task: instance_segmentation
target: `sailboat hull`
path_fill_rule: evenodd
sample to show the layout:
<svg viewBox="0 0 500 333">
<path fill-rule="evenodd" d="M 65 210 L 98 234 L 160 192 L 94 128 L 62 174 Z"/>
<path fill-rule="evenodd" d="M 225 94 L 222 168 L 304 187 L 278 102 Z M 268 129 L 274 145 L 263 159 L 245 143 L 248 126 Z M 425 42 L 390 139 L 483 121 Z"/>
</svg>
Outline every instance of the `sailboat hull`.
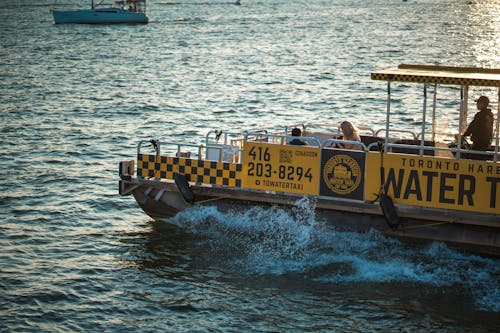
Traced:
<svg viewBox="0 0 500 333">
<path fill-rule="evenodd" d="M 144 13 L 140 13 L 118 9 L 119 8 L 101 8 L 99 9 L 88 9 L 64 11 L 57 10 L 53 10 L 53 15 L 55 24 L 112 24 L 135 23 L 148 23 L 148 18 Z"/>
</svg>

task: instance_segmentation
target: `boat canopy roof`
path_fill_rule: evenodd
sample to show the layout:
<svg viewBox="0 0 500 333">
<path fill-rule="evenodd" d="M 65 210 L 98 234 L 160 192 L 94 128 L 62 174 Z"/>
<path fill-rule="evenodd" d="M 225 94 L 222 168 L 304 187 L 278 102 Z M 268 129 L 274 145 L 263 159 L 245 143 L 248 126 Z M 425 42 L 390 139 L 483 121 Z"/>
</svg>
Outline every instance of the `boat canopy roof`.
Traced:
<svg viewBox="0 0 500 333">
<path fill-rule="evenodd" d="M 375 80 L 423 83 L 428 84 L 439 84 L 465 86 L 479 86 L 500 87 L 500 69 L 493 69 L 466 67 L 435 66 L 429 65 L 418 65 L 402 64 L 395 68 L 371 73 L 371 79 Z"/>
</svg>

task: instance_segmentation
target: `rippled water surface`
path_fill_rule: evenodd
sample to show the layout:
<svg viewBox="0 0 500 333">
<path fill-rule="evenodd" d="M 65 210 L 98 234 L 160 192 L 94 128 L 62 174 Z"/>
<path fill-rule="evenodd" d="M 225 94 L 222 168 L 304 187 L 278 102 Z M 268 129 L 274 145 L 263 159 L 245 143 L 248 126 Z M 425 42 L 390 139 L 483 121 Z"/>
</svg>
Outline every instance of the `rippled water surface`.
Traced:
<svg viewBox="0 0 500 333">
<path fill-rule="evenodd" d="M 155 331 L 178 332 L 362 332 L 385 331 L 420 332 L 498 332 L 500 325 L 500 261 L 452 251 L 442 244 L 416 246 L 387 239 L 374 232 L 362 234 L 335 231 L 315 217 L 309 201 L 299 201 L 293 210 L 251 207 L 246 211 L 222 213 L 212 206 L 189 210 L 169 221 L 151 221 L 139 208 L 132 198 L 117 195 L 117 162 L 134 157 L 137 140 L 163 136 L 198 143 L 209 128 L 240 129 L 304 122 L 336 122 L 346 117 L 377 128 L 385 121 L 384 83 L 370 81 L 370 71 L 406 63 L 419 63 L 500 68 L 500 0 L 457 1 L 447 0 L 355 0 L 243 1 L 242 7 L 223 1 L 192 0 L 166 4 L 148 3 L 151 24 L 122 26 L 54 25 L 50 11 L 54 4 L 15 0 L 0 4 L 0 129 L 0 331 Z M 403 128 L 418 123 L 419 96 L 409 94 L 394 103 L 402 117 L 395 119 Z M 458 119 L 456 103 L 443 102 L 440 123 Z M 85 7 L 88 1 L 57 1 L 60 8 Z M 442 92 L 452 100 L 459 94 L 453 89 Z"/>
</svg>

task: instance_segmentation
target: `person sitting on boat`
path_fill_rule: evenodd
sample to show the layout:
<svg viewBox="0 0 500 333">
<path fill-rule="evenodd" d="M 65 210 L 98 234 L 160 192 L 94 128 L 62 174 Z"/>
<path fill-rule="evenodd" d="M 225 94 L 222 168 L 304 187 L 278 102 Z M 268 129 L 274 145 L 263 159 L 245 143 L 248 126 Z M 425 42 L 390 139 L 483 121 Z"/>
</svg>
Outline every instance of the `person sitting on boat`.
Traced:
<svg viewBox="0 0 500 333">
<path fill-rule="evenodd" d="M 288 143 L 291 145 L 306 145 L 308 144 L 304 141 L 297 138 L 295 138 Z M 298 128 L 293 128 L 291 132 L 292 136 L 296 137 L 300 137 L 302 134 L 301 130 Z"/>
<path fill-rule="evenodd" d="M 493 115 L 492 110 L 488 108 L 489 102 L 488 97 L 484 96 L 480 96 L 476 101 L 479 112 L 475 114 L 474 118 L 462 136 L 471 136 L 472 144 L 471 150 L 485 151 L 489 150 L 491 143 L 493 135 Z M 484 158 L 487 158 L 487 155 L 480 155 Z M 476 157 L 481 158 L 478 153 Z"/>
<path fill-rule="evenodd" d="M 348 121 L 344 121 L 340 124 L 340 128 L 343 134 L 342 139 L 342 140 L 351 141 L 356 141 L 361 142 L 361 140 L 358 134 L 357 128 L 350 122 Z M 351 143 L 337 143 L 337 145 L 341 148 L 345 149 L 358 150 L 362 150 L 362 149 L 361 145 L 359 145 Z"/>
</svg>

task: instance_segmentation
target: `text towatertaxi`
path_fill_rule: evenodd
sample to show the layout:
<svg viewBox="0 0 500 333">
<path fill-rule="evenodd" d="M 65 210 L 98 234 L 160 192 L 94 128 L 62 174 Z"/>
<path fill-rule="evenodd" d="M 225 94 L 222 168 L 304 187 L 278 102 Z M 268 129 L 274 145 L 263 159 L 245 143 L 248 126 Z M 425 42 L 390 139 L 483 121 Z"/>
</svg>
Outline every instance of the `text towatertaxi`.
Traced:
<svg viewBox="0 0 500 333">
<path fill-rule="evenodd" d="M 362 231 L 374 228 L 387 235 L 412 240 L 439 241 L 489 255 L 500 256 L 500 168 L 499 157 L 500 70 L 475 68 L 410 65 L 401 65 L 396 68 L 372 73 L 371 79 L 386 81 L 387 93 L 386 126 L 380 129 L 360 127 L 360 141 L 348 141 L 350 149 L 343 148 L 346 143 L 336 125 L 320 124 L 300 124 L 273 131 L 259 129 L 239 132 L 210 131 L 199 146 L 155 139 L 138 142 L 137 159 L 121 162 L 119 188 L 120 195 L 133 195 L 140 207 L 154 219 L 171 217 L 178 212 L 196 205 L 216 205 L 223 210 L 239 209 L 248 205 L 292 205 L 306 196 L 315 207 L 317 217 L 326 220 L 337 228 Z M 472 112 L 474 103 L 469 103 L 469 88 L 480 89 L 497 99 L 491 144 L 486 150 L 471 150 L 462 134 L 467 130 L 467 114 Z M 401 130 L 397 125 L 391 126 L 391 106 L 393 85 L 407 87 L 411 84 L 421 84 L 423 88 L 421 120 L 414 131 Z M 443 86 L 447 94 L 456 94 L 458 119 L 452 127 L 445 125 L 446 131 L 440 132 L 438 126 L 437 88 Z M 291 129 L 300 127 L 305 145 L 291 145 Z"/>
</svg>

